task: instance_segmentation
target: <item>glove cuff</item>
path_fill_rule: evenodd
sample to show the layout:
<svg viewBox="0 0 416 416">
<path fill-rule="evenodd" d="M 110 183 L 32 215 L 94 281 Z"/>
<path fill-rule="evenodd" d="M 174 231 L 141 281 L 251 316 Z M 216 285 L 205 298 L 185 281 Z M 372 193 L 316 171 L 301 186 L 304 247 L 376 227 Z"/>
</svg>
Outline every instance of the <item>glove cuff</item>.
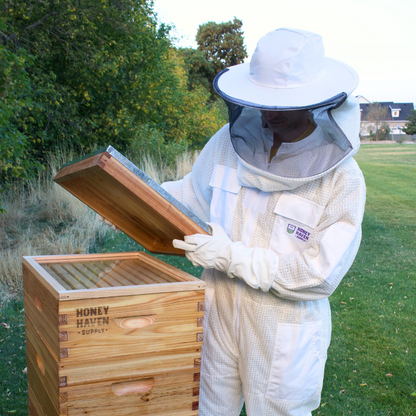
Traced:
<svg viewBox="0 0 416 416">
<path fill-rule="evenodd" d="M 271 250 L 259 248 L 247 248 L 240 242 L 235 242 L 228 246 L 230 253 L 230 262 L 227 271 L 227 276 L 231 278 L 237 277 L 244 281 L 249 285 L 255 289 L 260 289 L 265 292 L 269 291 L 276 275 L 278 266 L 278 256 Z"/>
<path fill-rule="evenodd" d="M 231 257 L 229 245 L 223 242 L 220 242 L 221 250 L 218 250 L 216 257 L 214 260 L 214 268 L 226 274 L 228 270 L 231 262 Z"/>
</svg>

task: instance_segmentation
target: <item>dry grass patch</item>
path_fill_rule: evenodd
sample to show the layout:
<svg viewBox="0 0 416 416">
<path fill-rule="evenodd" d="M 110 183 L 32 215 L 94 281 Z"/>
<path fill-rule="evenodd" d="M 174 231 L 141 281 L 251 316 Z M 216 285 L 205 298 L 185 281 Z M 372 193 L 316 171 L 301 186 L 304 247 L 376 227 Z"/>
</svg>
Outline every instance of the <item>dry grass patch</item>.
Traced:
<svg viewBox="0 0 416 416">
<path fill-rule="evenodd" d="M 85 253 L 105 239 L 110 229 L 99 221 L 96 214 L 90 208 L 52 181 L 57 171 L 58 160 L 51 158 L 49 170 L 40 174 L 36 181 L 28 183 L 24 189 L 16 184 L 6 195 L 2 203 L 7 212 L 0 216 L 0 290 L 2 303 L 22 292 L 22 256 Z"/>
<path fill-rule="evenodd" d="M 8 193 L 3 196 L 2 204 L 7 211 L 0 216 L 0 303 L 4 305 L 12 298 L 18 296 L 22 293 L 22 256 L 66 254 L 78 254 L 90 252 L 97 252 L 106 239 L 113 235 L 111 228 L 99 221 L 96 213 L 52 180 L 60 166 L 77 158 L 72 154 L 59 154 L 50 157 L 48 170 L 39 174 L 37 179 L 29 183 L 23 188 L 21 183 L 16 183 Z M 175 166 L 165 166 L 146 155 L 136 163 L 144 172 L 159 184 L 168 180 L 177 180 L 189 173 L 198 155 L 198 152 L 186 152 L 178 158 Z"/>
<path fill-rule="evenodd" d="M 158 160 L 148 154 L 144 154 L 140 160 L 132 160 L 137 166 L 156 182 L 160 184 L 167 181 L 178 180 L 182 179 L 186 174 L 190 172 L 199 154 L 199 151 L 190 151 L 182 153 L 176 160 L 176 162 L 173 166 L 169 166 Z"/>
</svg>

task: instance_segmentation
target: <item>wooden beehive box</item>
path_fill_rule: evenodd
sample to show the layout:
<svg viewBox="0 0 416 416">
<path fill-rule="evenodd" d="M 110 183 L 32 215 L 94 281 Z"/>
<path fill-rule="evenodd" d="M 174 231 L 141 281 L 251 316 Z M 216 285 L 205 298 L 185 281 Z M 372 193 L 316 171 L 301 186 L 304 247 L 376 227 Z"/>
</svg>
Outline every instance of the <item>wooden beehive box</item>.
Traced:
<svg viewBox="0 0 416 416">
<path fill-rule="evenodd" d="M 81 415 L 113 415 L 194 416 L 198 414 L 199 372 L 202 343 L 204 299 L 204 282 L 143 252 L 23 257 L 25 315 L 26 319 L 29 410 L 30 416 Z M 195 232 L 206 232 L 208 226 L 199 220 L 191 217 L 179 203 L 166 198 L 156 184 L 149 185 L 145 177 L 138 177 L 134 171 L 106 151 L 100 154 L 67 167 L 58 172 L 57 181 L 120 228 L 127 231 L 138 242 L 155 252 L 177 254 L 171 243 L 171 239 Z"/>
</svg>

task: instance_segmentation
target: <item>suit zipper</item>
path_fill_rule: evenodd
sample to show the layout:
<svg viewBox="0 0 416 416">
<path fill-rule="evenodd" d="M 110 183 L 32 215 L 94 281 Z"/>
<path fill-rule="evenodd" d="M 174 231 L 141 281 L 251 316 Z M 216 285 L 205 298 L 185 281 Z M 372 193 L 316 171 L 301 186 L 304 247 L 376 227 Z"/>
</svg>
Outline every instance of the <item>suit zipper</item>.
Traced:
<svg viewBox="0 0 416 416">
<path fill-rule="evenodd" d="M 235 339 L 238 351 L 239 350 L 240 332 L 240 317 L 241 303 L 242 293 L 244 285 L 243 281 L 239 279 L 238 284 L 236 302 L 235 330 Z M 244 246 L 247 247 L 249 243 L 252 229 L 256 219 L 257 213 L 255 209 L 251 209 L 250 215 L 248 221 L 243 242 Z"/>
<path fill-rule="evenodd" d="M 242 295 L 243 283 L 239 278 L 238 283 L 237 294 L 236 305 L 236 309 L 235 330 L 235 336 L 237 348 L 239 349 L 239 335 L 240 317 L 241 299 Z"/>
</svg>

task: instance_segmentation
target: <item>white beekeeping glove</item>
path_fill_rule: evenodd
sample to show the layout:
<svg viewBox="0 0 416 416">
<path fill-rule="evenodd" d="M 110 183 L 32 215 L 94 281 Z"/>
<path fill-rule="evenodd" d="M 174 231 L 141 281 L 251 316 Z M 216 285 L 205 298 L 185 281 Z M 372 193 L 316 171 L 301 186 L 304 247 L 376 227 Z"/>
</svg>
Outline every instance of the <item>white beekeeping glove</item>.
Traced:
<svg viewBox="0 0 416 416">
<path fill-rule="evenodd" d="M 272 251 L 268 249 L 258 248 L 247 248 L 240 242 L 236 242 L 229 245 L 230 255 L 231 260 L 226 274 L 231 278 L 237 277 L 246 282 L 247 284 L 255 289 L 259 289 L 265 292 L 269 291 L 271 287 L 277 272 L 278 262 L 278 256 Z"/>
<path fill-rule="evenodd" d="M 240 242 L 231 242 L 231 241 L 221 226 L 217 224 L 209 223 L 213 231 L 213 236 L 197 234 L 190 236 L 185 236 L 184 241 L 178 240 L 173 240 L 173 246 L 186 251 L 186 256 L 194 265 L 206 268 L 213 268 L 227 274 L 230 278 L 238 277 L 252 287 L 266 292 L 270 289 L 277 271 L 278 258 L 276 254 L 270 250 L 258 248 L 247 248 Z"/>
<path fill-rule="evenodd" d="M 117 233 L 119 232 L 119 229 L 112 223 L 99 214 L 97 214 L 98 219 L 101 223 L 102 222 L 107 225 L 111 228 Z"/>
<path fill-rule="evenodd" d="M 213 268 L 226 273 L 230 262 L 230 259 L 228 247 L 232 242 L 227 235 L 221 225 L 213 223 L 208 223 L 210 226 L 212 231 L 212 235 L 207 235 L 197 234 L 184 237 L 184 241 L 173 239 L 173 246 L 186 251 L 186 257 L 196 266 L 201 266 L 208 269 Z"/>
</svg>

